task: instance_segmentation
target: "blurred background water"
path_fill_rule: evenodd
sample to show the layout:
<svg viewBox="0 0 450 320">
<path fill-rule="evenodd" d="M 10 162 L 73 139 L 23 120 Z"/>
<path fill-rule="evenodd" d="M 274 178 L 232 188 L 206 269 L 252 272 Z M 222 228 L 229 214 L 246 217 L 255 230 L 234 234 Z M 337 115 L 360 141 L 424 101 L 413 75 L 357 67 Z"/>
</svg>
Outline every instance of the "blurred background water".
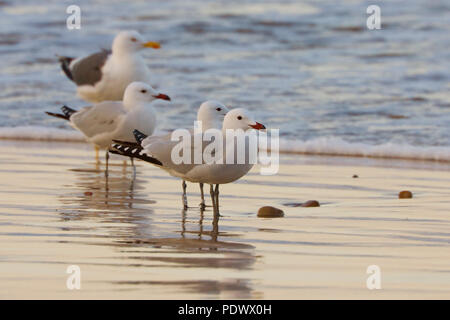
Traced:
<svg viewBox="0 0 450 320">
<path fill-rule="evenodd" d="M 374 1 L 251 1 L 247 0 L 193 1 L 45 1 L 18 1 L 1 0 L 0 5 L 0 137 L 48 139 L 79 137 L 69 126 L 46 116 L 44 110 L 58 110 L 63 103 L 78 108 L 87 104 L 75 96 L 75 87 L 61 72 L 55 55 L 84 56 L 102 48 L 109 48 L 115 34 L 122 29 L 136 29 L 149 40 L 162 42 L 161 50 L 149 50 L 143 53 L 154 75 L 153 82 L 159 90 L 172 96 L 173 104 L 161 102 L 158 106 L 159 131 L 192 125 L 198 104 L 207 99 L 216 99 L 233 107 L 244 107 L 254 111 L 256 119 L 271 128 L 279 128 L 284 150 L 309 148 L 318 152 L 352 153 L 366 149 L 386 157 L 406 148 L 412 157 L 450 160 L 450 49 L 450 3 L 446 1 L 380 1 L 382 30 L 368 30 L 366 26 L 366 8 Z M 66 25 L 66 7 L 72 4 L 81 6 L 81 30 L 67 30 Z M 61 130 L 52 131 L 47 128 L 60 128 L 68 132 L 62 136 Z M 373 151 L 373 145 L 384 146 L 383 150 Z"/>
</svg>

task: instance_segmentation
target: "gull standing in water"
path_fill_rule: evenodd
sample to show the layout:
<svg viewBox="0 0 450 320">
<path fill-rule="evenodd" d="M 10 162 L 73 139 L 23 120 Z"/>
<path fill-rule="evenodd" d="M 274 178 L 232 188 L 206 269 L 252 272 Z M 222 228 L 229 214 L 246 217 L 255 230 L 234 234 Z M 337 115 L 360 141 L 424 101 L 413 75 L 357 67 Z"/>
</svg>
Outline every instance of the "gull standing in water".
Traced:
<svg viewBox="0 0 450 320">
<path fill-rule="evenodd" d="M 77 86 L 77 92 L 80 97 L 85 100 L 93 103 L 97 103 L 103 101 L 117 101 L 122 99 L 125 90 L 131 82 L 138 81 L 150 83 L 150 72 L 139 52 L 145 48 L 152 48 L 156 49 L 160 48 L 160 44 L 156 42 L 145 42 L 142 36 L 136 31 L 122 31 L 113 39 L 112 50 L 105 50 L 90 55 L 86 57 L 77 59 L 63 56 L 59 57 L 62 69 L 68 78 L 74 82 Z"/>
<path fill-rule="evenodd" d="M 108 150 L 113 140 L 131 141 L 135 141 L 133 130 L 137 128 L 141 131 L 148 135 L 153 134 L 156 124 L 156 114 L 151 102 L 156 99 L 171 100 L 168 96 L 155 91 L 150 85 L 140 82 L 132 82 L 126 89 L 124 94 L 123 101 L 106 101 L 83 108 L 77 111 L 66 106 L 61 107 L 63 114 L 58 114 L 46 112 L 48 115 L 67 120 L 70 124 L 84 135 L 87 141 L 93 144 L 100 149 L 106 149 L 106 169 L 105 174 L 108 175 L 108 163 L 109 155 Z"/>
<path fill-rule="evenodd" d="M 250 146 L 247 142 L 243 150 L 237 149 L 236 137 L 241 134 L 245 135 L 245 131 L 252 129 L 260 130 L 265 128 L 265 126 L 253 120 L 247 110 L 240 108 L 231 110 L 227 113 L 224 119 L 222 129 L 222 135 L 224 151 L 221 160 L 214 163 L 206 163 L 202 158 L 202 163 L 198 164 L 193 163 L 187 164 L 183 163 L 179 164 L 174 163 L 172 156 L 172 150 L 180 142 L 176 141 L 171 141 L 166 138 L 153 138 L 153 143 L 146 145 L 143 149 L 126 147 L 119 143 L 113 144 L 112 148 L 118 150 L 124 155 L 132 155 L 143 160 L 151 163 L 167 171 L 170 175 L 181 178 L 186 181 L 197 183 L 207 183 L 211 185 L 210 191 L 215 214 L 219 214 L 219 185 L 233 182 L 239 179 L 250 171 L 254 164 L 249 161 L 239 165 L 235 162 L 239 151 L 245 151 L 245 158 L 247 160 Z M 226 150 L 232 150 L 234 155 L 234 163 L 227 163 Z M 236 136 L 231 139 L 227 141 L 226 136 L 226 130 L 233 130 Z M 191 156 L 195 151 L 195 137 L 191 135 Z M 134 132 L 138 142 L 142 141 L 142 136 L 136 129 Z M 203 141 L 202 148 L 202 152 L 209 145 Z"/>
<path fill-rule="evenodd" d="M 228 108 L 218 101 L 212 100 L 208 100 L 201 104 L 197 113 L 197 119 L 201 124 L 201 131 L 205 131 L 209 129 L 221 129 L 224 117 L 229 112 Z M 172 144 L 171 137 L 172 133 L 161 136 L 148 136 L 143 133 L 139 132 L 135 134 L 139 137 L 138 143 L 125 143 L 122 141 L 116 141 L 121 144 L 128 150 L 128 156 L 130 156 L 129 152 L 133 150 L 135 153 L 138 149 L 140 151 L 147 146 L 151 145 L 153 143 L 165 143 Z M 182 197 L 184 209 L 188 209 L 188 205 L 186 191 L 187 186 L 185 179 L 182 182 L 183 193 Z M 204 185 L 201 181 L 200 184 L 201 200 L 200 207 L 205 209 L 204 191 L 203 187 Z M 121 154 L 121 150 L 112 148 L 111 153 Z M 192 136 L 194 133 L 194 129 L 190 129 L 189 131 Z M 126 147 L 132 147 L 130 149 Z"/>
</svg>

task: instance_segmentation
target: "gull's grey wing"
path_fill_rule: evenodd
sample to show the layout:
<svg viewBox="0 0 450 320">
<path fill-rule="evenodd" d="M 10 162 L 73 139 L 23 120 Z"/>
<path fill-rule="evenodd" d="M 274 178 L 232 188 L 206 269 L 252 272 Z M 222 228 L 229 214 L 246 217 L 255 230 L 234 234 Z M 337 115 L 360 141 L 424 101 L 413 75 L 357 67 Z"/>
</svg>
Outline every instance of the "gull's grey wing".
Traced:
<svg viewBox="0 0 450 320">
<path fill-rule="evenodd" d="M 95 53 L 87 57 L 78 60 L 74 60 L 71 64 L 69 69 L 70 73 L 69 79 L 70 77 L 78 86 L 85 85 L 94 85 L 101 80 L 102 76 L 102 68 L 111 53 L 111 50 L 102 50 L 101 52 Z M 67 75 L 67 70 L 63 69 Z"/>
<path fill-rule="evenodd" d="M 162 163 L 162 168 L 169 169 L 180 174 L 185 174 L 200 164 L 194 164 L 194 156 L 196 152 L 199 152 L 200 158 L 210 141 L 202 141 L 202 134 L 194 135 L 192 128 L 190 131 L 190 163 L 185 163 L 175 164 L 172 158 L 172 151 L 175 146 L 181 143 L 180 141 L 171 141 L 172 133 L 161 136 L 150 136 L 143 140 L 141 146 L 146 154 L 157 159 Z M 201 137 L 197 140 L 201 142 L 197 147 L 194 141 L 196 135 Z M 201 159 L 201 163 L 203 163 L 203 159 Z"/>
<path fill-rule="evenodd" d="M 126 113 L 121 102 L 106 101 L 92 106 L 84 107 L 70 117 L 70 121 L 76 128 L 84 133 L 87 137 L 92 138 L 97 135 L 114 132 L 120 124 L 122 118 Z"/>
</svg>

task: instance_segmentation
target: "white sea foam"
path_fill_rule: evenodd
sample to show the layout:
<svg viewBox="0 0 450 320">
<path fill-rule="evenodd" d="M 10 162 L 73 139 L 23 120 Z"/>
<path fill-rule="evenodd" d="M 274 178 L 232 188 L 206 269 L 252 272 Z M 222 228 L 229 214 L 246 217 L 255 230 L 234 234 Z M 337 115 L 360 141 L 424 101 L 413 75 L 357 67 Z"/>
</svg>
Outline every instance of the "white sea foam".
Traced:
<svg viewBox="0 0 450 320">
<path fill-rule="evenodd" d="M 450 161 L 450 146 L 415 146 L 388 142 L 383 144 L 376 145 L 372 145 L 364 143 L 351 143 L 336 137 L 321 137 L 306 141 L 296 140 L 280 140 L 280 152 L 289 153 L 296 153 L 316 155 L 328 155 L 347 156 L 360 157 L 383 158 L 420 160 L 435 161 Z"/>
<path fill-rule="evenodd" d="M 280 153 L 293 153 L 315 155 L 328 155 L 339 156 L 364 157 L 394 159 L 405 159 L 450 162 L 450 146 L 414 146 L 389 142 L 377 145 L 372 145 L 365 143 L 360 143 L 348 142 L 340 138 L 334 137 L 320 137 L 305 141 L 299 140 L 280 139 Z M 21 126 L 19 127 L 0 127 L 0 139 L 25 140 L 48 141 L 56 141 L 79 142 L 84 141 L 83 137 L 78 131 L 58 128 L 54 128 L 38 126 Z"/>
</svg>

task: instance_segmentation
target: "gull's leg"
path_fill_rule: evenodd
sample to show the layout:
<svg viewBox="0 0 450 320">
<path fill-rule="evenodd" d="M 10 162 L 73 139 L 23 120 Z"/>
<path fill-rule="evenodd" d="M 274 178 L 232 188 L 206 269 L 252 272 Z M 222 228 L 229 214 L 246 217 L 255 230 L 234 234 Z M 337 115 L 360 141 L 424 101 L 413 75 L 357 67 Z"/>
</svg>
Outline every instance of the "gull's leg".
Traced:
<svg viewBox="0 0 450 320">
<path fill-rule="evenodd" d="M 217 242 L 219 233 L 219 214 L 214 214 L 212 224 L 211 240 L 215 242 Z M 217 251 L 217 248 L 216 249 Z"/>
<path fill-rule="evenodd" d="M 129 193 L 130 200 L 129 204 L 129 208 L 132 208 L 133 207 L 134 191 L 134 185 L 135 181 L 136 180 L 132 179 L 130 184 Z"/>
<path fill-rule="evenodd" d="M 106 206 L 108 204 L 109 192 L 109 187 L 108 176 L 106 176 L 105 179 L 105 202 Z"/>
<path fill-rule="evenodd" d="M 133 201 L 134 197 L 134 192 L 135 180 L 135 176 L 133 176 L 131 180 L 129 192 L 130 196 L 130 200 L 129 207 L 132 208 Z M 123 169 L 124 179 L 126 176 L 126 171 L 127 170 Z"/>
<path fill-rule="evenodd" d="M 186 211 L 184 208 L 182 211 L 182 222 L 181 237 L 184 238 L 185 238 L 186 226 Z"/>
<path fill-rule="evenodd" d="M 133 179 L 135 179 L 136 175 L 136 167 L 134 163 L 134 158 L 129 158 L 131 159 L 131 163 L 133 168 Z"/>
<path fill-rule="evenodd" d="M 200 207 L 200 211 L 199 228 L 199 240 L 202 240 L 203 230 L 204 211 L 204 208 L 202 207 Z"/>
<path fill-rule="evenodd" d="M 217 213 L 219 213 L 219 184 L 216 184 L 215 193 L 215 204 L 217 209 Z"/>
<path fill-rule="evenodd" d="M 106 165 L 105 172 L 105 177 L 108 177 L 109 173 L 108 171 L 109 159 L 109 153 L 107 149 L 105 156 Z"/>
<path fill-rule="evenodd" d="M 105 202 L 106 206 L 108 204 L 109 190 L 109 183 L 108 178 L 109 174 L 108 171 L 109 157 L 109 153 L 110 152 L 106 151 L 105 158 L 106 162 L 105 177 Z"/>
<path fill-rule="evenodd" d="M 97 166 L 99 163 L 100 165 L 99 152 L 99 148 L 98 146 L 94 146 L 95 150 L 95 156 Z"/>
<path fill-rule="evenodd" d="M 213 209 L 215 214 L 216 211 L 215 200 L 214 188 L 212 183 L 210 186 L 210 192 L 212 203 Z"/>
<path fill-rule="evenodd" d="M 201 195 L 201 201 L 200 205 L 199 205 L 201 209 L 204 209 L 206 207 L 205 202 L 204 195 L 204 191 L 203 187 L 204 185 L 203 183 L 199 183 Z"/>
<path fill-rule="evenodd" d="M 184 209 L 188 209 L 188 205 L 186 191 L 187 186 L 185 181 L 183 180 L 182 184 L 183 192 L 182 198 L 183 204 Z"/>
</svg>

